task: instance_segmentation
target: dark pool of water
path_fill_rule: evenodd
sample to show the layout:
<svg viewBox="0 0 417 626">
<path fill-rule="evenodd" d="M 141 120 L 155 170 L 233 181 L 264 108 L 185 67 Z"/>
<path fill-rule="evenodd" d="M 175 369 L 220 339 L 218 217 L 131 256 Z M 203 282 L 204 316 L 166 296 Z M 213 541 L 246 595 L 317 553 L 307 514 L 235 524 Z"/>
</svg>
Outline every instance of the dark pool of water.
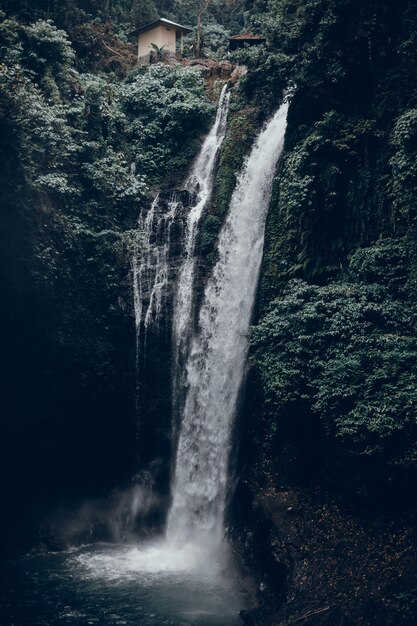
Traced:
<svg viewBox="0 0 417 626">
<path fill-rule="evenodd" d="M 52 553 L 45 555 L 32 555 L 0 563 L 0 626 L 56 626 L 69 624 L 81 626 L 92 624 L 102 626 L 118 625 L 137 626 L 240 626 L 239 610 L 244 608 L 245 600 L 232 565 L 225 560 L 221 563 L 193 547 L 174 551 L 163 544 L 134 546 L 94 545 L 63 553 Z"/>
</svg>

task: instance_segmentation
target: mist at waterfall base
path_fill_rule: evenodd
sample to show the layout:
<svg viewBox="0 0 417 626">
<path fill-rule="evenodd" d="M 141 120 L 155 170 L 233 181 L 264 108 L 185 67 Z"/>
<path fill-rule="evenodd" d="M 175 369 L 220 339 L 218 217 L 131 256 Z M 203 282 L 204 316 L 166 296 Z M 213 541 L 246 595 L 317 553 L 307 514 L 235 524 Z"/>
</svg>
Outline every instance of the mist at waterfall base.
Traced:
<svg viewBox="0 0 417 626">
<path fill-rule="evenodd" d="M 60 624 L 109 626 L 119 624 L 130 626 L 236 626 L 241 623 L 237 613 L 246 605 L 246 593 L 227 548 L 221 555 L 213 553 L 211 545 L 206 542 L 200 544 L 172 545 L 164 539 L 146 539 L 143 533 L 137 534 L 139 522 L 155 504 L 155 497 L 143 479 L 140 484 L 134 484 L 123 490 L 118 490 L 106 498 L 87 501 L 67 519 L 65 513 L 55 519 L 61 541 L 79 546 L 56 552 L 34 553 L 0 565 L 0 626 L 53 626 Z M 108 542 L 78 544 L 100 535 L 108 537 Z"/>
<path fill-rule="evenodd" d="M 238 614 L 244 603 L 237 579 L 231 571 L 212 563 L 206 568 L 206 558 L 194 550 L 167 552 L 163 545 L 127 545 L 97 544 L 72 551 L 29 556 L 3 565 L 0 570 L 0 623 L 4 626 L 55 626 L 60 624 L 109 626 L 119 624 L 130 626 L 236 626 L 241 623 Z"/>
<path fill-rule="evenodd" d="M 233 427 L 240 388 L 244 380 L 248 347 L 247 335 L 255 299 L 263 250 L 264 232 L 276 165 L 283 148 L 288 106 L 286 101 L 258 137 L 239 177 L 226 220 L 219 236 L 218 259 L 206 286 L 196 328 L 192 326 L 190 305 L 193 301 L 194 243 L 200 215 L 190 220 L 187 235 L 192 241 L 186 248 L 184 264 L 179 273 L 182 293 L 177 294 L 176 309 L 184 316 L 180 324 L 186 324 L 189 337 L 177 350 L 183 356 L 184 372 L 175 375 L 187 382 L 187 393 L 184 401 L 172 493 L 173 501 L 164 538 L 132 542 L 135 522 L 141 508 L 152 505 L 152 496 L 140 484 L 114 495 L 113 504 L 97 516 L 111 531 L 116 542 L 88 544 L 62 552 L 30 555 L 6 564 L 0 571 L 2 593 L 0 615 L 1 626 L 34 626 L 62 624 L 84 624 L 143 626 L 161 625 L 184 626 L 232 626 L 240 624 L 239 611 L 245 607 L 244 585 L 236 572 L 224 533 L 229 460 Z M 92 503 L 89 509 L 80 510 L 78 529 L 76 517 L 67 528 L 68 536 L 74 533 L 88 540 L 88 520 L 97 515 L 98 504 Z M 143 307 L 139 300 L 140 290 L 135 289 L 135 303 L 145 326 L 153 316 L 142 317 Z M 162 291 L 158 282 L 152 288 L 158 314 Z M 165 258 L 159 275 L 165 285 L 167 272 Z M 136 262 L 133 275 L 141 281 L 140 267 Z M 196 199 L 202 211 L 207 200 L 205 196 Z M 222 140 L 212 142 L 217 152 Z"/>
<path fill-rule="evenodd" d="M 226 543 L 221 554 L 214 553 L 210 544 L 206 542 L 171 545 L 166 539 L 150 538 L 140 528 L 141 521 L 156 504 L 149 476 L 139 476 L 137 481 L 125 489 L 116 490 L 107 497 L 87 501 L 75 512 L 64 511 L 55 517 L 54 522 L 61 544 L 67 544 L 67 550 L 54 552 L 42 549 L 13 561 L 0 562 L 0 626 L 53 626 L 60 624 L 110 626 L 116 624 L 131 626 L 236 626 L 241 623 L 237 613 L 247 604 L 246 592 L 236 571 Z M 107 537 L 107 541 L 97 542 L 96 537 Z"/>
</svg>

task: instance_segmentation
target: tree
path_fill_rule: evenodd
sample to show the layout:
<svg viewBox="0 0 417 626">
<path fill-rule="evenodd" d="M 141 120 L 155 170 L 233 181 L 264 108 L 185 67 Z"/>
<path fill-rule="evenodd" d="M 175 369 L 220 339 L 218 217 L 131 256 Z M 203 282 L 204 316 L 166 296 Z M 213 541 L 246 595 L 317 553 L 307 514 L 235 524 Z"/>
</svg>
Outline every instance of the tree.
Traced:
<svg viewBox="0 0 417 626">
<path fill-rule="evenodd" d="M 153 0 L 133 0 L 132 6 L 132 10 L 133 22 L 136 27 L 142 26 L 147 23 L 152 21 L 158 18 L 158 13 L 157 9 Z"/>
<path fill-rule="evenodd" d="M 197 38 L 196 49 L 195 54 L 198 59 L 201 55 L 202 28 L 202 22 L 204 14 L 207 13 L 209 7 L 213 0 L 200 0 L 198 8 L 197 21 Z"/>
</svg>

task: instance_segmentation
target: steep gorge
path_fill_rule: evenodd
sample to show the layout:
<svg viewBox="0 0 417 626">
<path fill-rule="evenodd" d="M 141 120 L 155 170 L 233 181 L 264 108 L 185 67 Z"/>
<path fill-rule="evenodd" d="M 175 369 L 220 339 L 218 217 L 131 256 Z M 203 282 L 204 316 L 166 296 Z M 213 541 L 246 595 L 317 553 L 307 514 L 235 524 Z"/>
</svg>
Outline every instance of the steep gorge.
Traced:
<svg viewBox="0 0 417 626">
<path fill-rule="evenodd" d="M 297 86 L 289 114 L 285 151 L 272 194 L 250 357 L 253 364 L 236 434 L 239 445 L 236 494 L 226 514 L 232 537 L 257 577 L 260 610 L 246 614 L 247 623 L 370 624 L 413 624 L 415 620 L 415 503 L 415 342 L 415 106 L 415 17 L 413 3 L 295 2 L 253 2 L 252 21 L 268 35 L 268 47 L 240 53 L 250 69 L 235 92 L 210 199 L 205 205 L 195 246 L 198 266 L 197 311 L 203 302 L 204 288 L 218 259 L 217 244 L 241 166 L 262 123 L 276 109 L 284 86 L 292 79 Z M 167 514 L 173 453 L 170 323 L 163 320 L 164 290 L 172 294 L 175 273 L 181 273 L 181 239 L 196 189 L 177 190 L 199 145 L 193 125 L 201 129 L 213 113 L 208 104 L 191 120 L 185 112 L 178 134 L 187 133 L 187 151 L 180 153 L 175 134 L 168 138 L 169 152 L 163 152 L 161 138 L 150 137 L 135 148 L 147 154 L 156 140 L 159 149 L 140 160 L 124 149 L 140 172 L 148 170 L 155 190 L 161 182 L 151 163 L 176 161 L 154 206 L 154 234 L 149 239 L 149 263 L 159 266 L 146 287 L 147 309 L 141 317 L 150 328 L 136 385 L 130 257 L 144 242 L 135 236 L 138 210 L 149 216 L 149 193 L 139 199 L 108 198 L 108 188 L 93 189 L 92 180 L 120 180 L 121 173 L 97 170 L 91 179 L 84 170 L 82 202 L 55 190 L 28 191 L 28 164 L 18 153 L 13 123 L 2 127 L 11 151 L 4 160 L 5 200 L 3 276 L 7 285 L 4 318 L 7 374 L 6 387 L 14 391 L 6 405 L 4 472 L 14 476 L 5 489 L 11 512 L 2 538 L 7 551 L 30 547 L 44 514 L 65 502 L 73 511 L 84 498 L 110 500 L 133 478 L 132 494 L 150 480 L 159 499 L 132 527 L 162 528 Z M 102 83 L 87 86 L 84 118 L 89 138 L 120 149 L 120 117 Z M 156 70 L 146 92 L 140 93 L 141 76 L 127 83 L 128 142 L 133 143 L 156 116 L 158 104 L 146 107 Z M 171 71 L 193 105 L 207 100 L 197 81 L 175 69 L 161 69 L 168 86 Z M 77 203 L 88 208 L 88 218 L 76 212 L 75 226 L 66 219 Z M 91 162 L 95 147 L 90 143 L 83 148 L 82 163 Z M 134 394 L 144 403 L 137 431 Z M 40 544 L 55 547 L 48 526 Z M 166 237 L 178 260 L 166 259 Z M 97 538 L 109 538 L 98 520 L 95 531 Z M 25 510 L 39 507 L 39 514 L 26 521 Z M 105 161 L 101 144 L 100 167 L 114 159 L 113 151 Z M 62 89 L 85 90 L 71 80 Z M 25 191 L 18 201 L 13 180 Z M 93 105 L 100 92 L 101 110 Z M 74 168 L 73 155 L 66 166 Z"/>
</svg>

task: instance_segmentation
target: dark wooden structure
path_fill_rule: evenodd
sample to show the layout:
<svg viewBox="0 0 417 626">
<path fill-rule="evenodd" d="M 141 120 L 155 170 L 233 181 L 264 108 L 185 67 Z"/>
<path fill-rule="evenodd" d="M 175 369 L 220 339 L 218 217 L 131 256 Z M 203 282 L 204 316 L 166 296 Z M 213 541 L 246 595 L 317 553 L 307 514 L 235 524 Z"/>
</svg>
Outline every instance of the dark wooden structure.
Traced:
<svg viewBox="0 0 417 626">
<path fill-rule="evenodd" d="M 232 51 L 245 47 L 246 44 L 251 46 L 260 44 L 266 41 L 265 37 L 247 32 L 246 33 L 242 33 L 234 36 L 229 39 L 229 50 Z"/>
</svg>

